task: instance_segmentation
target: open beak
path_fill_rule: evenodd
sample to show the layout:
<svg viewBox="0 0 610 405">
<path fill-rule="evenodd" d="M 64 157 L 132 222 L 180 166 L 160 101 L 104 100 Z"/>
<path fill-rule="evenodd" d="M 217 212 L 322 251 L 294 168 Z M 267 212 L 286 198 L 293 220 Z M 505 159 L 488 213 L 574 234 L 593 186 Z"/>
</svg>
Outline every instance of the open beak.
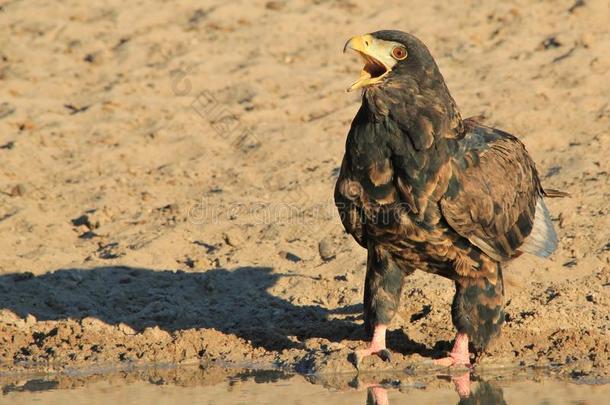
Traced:
<svg viewBox="0 0 610 405">
<path fill-rule="evenodd" d="M 346 42 L 343 52 L 346 52 L 348 48 L 355 51 L 364 59 L 364 66 L 360 74 L 359 79 L 350 86 L 346 91 L 353 91 L 353 90 L 370 86 L 381 81 L 386 74 L 388 74 L 393 66 L 393 61 L 388 59 L 389 53 L 384 41 L 377 40 L 369 34 L 358 36 L 352 38 Z"/>
</svg>

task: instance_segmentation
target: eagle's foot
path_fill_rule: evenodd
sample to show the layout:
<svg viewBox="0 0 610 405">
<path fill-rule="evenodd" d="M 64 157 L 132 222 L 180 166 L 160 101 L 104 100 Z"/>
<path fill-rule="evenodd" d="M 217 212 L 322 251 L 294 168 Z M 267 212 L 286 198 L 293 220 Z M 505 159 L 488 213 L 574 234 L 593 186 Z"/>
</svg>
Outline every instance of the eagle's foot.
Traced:
<svg viewBox="0 0 610 405">
<path fill-rule="evenodd" d="M 379 356 L 384 362 L 391 362 L 391 354 L 389 350 L 387 350 L 385 342 L 385 337 L 387 326 L 379 324 L 375 326 L 372 340 L 369 347 L 366 349 L 356 350 L 352 355 L 352 359 L 355 366 L 358 370 L 363 359 L 368 356 L 375 355 Z"/>
<path fill-rule="evenodd" d="M 375 355 L 379 356 L 383 361 L 387 362 L 391 362 L 391 352 L 387 349 L 385 347 L 381 348 L 375 347 L 372 344 L 371 347 L 353 352 L 353 362 L 357 370 L 359 370 L 361 363 L 364 358 L 368 356 Z"/>
<path fill-rule="evenodd" d="M 434 364 L 447 367 L 459 365 L 465 366 L 469 368 L 472 367 L 470 361 L 470 354 L 468 350 L 468 336 L 464 333 L 458 333 L 456 337 L 454 345 L 452 351 L 448 353 L 448 357 L 443 358 L 434 360 Z"/>
</svg>

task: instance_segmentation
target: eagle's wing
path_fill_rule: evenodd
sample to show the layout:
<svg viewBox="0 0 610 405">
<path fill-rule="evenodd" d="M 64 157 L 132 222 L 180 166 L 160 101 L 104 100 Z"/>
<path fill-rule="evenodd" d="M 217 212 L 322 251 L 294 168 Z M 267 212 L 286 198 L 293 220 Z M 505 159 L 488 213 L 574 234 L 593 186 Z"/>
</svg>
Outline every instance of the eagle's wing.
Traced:
<svg viewBox="0 0 610 405">
<path fill-rule="evenodd" d="M 534 163 L 522 144 L 515 136 L 469 121 L 469 130 L 466 136 L 459 141 L 459 149 L 452 162 L 453 174 L 444 197 L 440 201 L 441 211 L 447 223 L 458 233 L 495 260 L 508 260 L 523 251 L 546 257 L 556 248 L 557 240 L 550 218 L 542 197 L 544 193 L 540 184 Z"/>
<path fill-rule="evenodd" d="M 339 213 L 341 221 L 347 233 L 351 234 L 360 245 L 366 248 L 367 244 L 362 218 L 362 212 L 356 203 L 360 201 L 362 188 L 359 183 L 348 179 L 345 158 L 344 158 L 338 180 L 336 184 L 334 194 L 335 204 Z"/>
</svg>

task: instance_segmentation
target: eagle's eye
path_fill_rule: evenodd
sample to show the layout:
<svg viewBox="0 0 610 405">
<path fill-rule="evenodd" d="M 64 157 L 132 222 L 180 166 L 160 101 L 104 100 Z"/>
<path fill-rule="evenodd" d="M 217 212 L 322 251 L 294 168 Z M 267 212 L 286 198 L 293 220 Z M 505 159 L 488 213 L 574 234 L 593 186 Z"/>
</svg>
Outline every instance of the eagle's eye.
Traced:
<svg viewBox="0 0 610 405">
<path fill-rule="evenodd" d="M 404 47 L 400 46 L 397 46 L 392 49 L 392 56 L 397 60 L 402 60 L 406 58 L 407 56 L 407 51 Z"/>
</svg>

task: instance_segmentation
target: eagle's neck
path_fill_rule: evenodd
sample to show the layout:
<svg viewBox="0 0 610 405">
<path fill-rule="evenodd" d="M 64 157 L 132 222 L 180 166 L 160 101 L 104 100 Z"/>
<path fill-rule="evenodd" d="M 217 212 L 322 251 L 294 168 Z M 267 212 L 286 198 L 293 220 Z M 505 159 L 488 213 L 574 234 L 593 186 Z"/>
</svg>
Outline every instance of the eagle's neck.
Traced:
<svg viewBox="0 0 610 405">
<path fill-rule="evenodd" d="M 387 81 L 381 85 L 368 88 L 363 92 L 363 102 L 369 112 L 370 119 L 378 122 L 391 121 L 403 132 L 407 134 L 416 150 L 428 149 L 435 143 L 439 142 L 443 139 L 454 139 L 463 137 L 464 126 L 460 113 L 440 74 L 436 79 L 418 80 L 409 76 L 398 77 Z"/>
</svg>

